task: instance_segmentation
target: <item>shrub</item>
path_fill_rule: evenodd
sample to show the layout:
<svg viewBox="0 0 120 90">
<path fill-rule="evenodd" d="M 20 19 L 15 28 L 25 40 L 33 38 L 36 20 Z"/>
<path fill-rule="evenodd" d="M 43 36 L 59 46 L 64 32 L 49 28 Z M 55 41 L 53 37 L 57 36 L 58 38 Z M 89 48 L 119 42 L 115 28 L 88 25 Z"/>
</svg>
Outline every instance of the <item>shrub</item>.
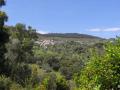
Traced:
<svg viewBox="0 0 120 90">
<path fill-rule="evenodd" d="M 69 88 L 66 80 L 65 77 L 58 73 L 57 72 L 57 76 L 56 83 L 57 87 L 56 90 L 69 90 Z"/>
<path fill-rule="evenodd" d="M 12 83 L 12 81 L 10 80 L 11 79 L 4 76 L 0 76 L 0 90 L 9 90 Z"/>
<path fill-rule="evenodd" d="M 102 56 L 99 55 L 94 53 L 91 59 L 87 64 L 83 70 L 82 70 L 81 74 L 76 74 L 76 77 L 75 75 L 74 79 L 76 82 L 78 86 L 84 90 L 111 90 L 111 89 L 118 90 L 118 85 L 120 85 L 120 72 L 119 74 L 120 68 L 120 38 L 117 38 L 116 41 L 115 41 L 111 43 L 107 43 L 106 48 L 106 53 Z"/>
<path fill-rule="evenodd" d="M 14 69 L 12 73 L 12 74 L 11 78 L 15 81 L 23 86 L 25 86 L 25 84 L 28 78 L 29 79 L 31 75 L 31 67 L 30 69 L 29 65 L 25 64 L 18 64 Z"/>
</svg>

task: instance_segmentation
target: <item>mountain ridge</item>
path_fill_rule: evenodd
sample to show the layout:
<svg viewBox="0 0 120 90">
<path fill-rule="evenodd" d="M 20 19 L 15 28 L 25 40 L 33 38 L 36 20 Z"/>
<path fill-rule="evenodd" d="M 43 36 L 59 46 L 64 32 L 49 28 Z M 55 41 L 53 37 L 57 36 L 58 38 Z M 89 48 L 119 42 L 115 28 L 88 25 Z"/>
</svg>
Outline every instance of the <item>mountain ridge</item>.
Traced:
<svg viewBox="0 0 120 90">
<path fill-rule="evenodd" d="M 100 39 L 104 39 L 104 38 L 96 36 L 86 34 L 74 33 L 48 33 L 46 34 L 39 34 L 39 35 L 47 37 L 60 37 L 73 38 L 93 38 Z"/>
</svg>

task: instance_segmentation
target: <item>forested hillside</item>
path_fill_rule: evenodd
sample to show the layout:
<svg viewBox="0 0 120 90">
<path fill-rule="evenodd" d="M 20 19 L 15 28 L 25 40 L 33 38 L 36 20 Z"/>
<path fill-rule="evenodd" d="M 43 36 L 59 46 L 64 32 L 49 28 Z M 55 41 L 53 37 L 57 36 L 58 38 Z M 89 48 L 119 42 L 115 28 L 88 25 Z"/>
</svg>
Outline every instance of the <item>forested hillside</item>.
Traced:
<svg viewBox="0 0 120 90">
<path fill-rule="evenodd" d="M 73 41 L 80 42 L 83 43 L 81 42 L 86 43 L 88 42 L 89 43 L 93 43 L 102 41 L 106 40 L 106 39 L 95 36 L 88 35 L 86 34 L 72 33 L 50 33 L 46 34 L 38 34 L 38 36 L 39 40 L 43 40 L 47 39 L 48 40 L 61 41 Z"/>
<path fill-rule="evenodd" d="M 120 88 L 120 38 L 118 37 L 114 39 L 110 40 L 108 40 L 101 38 L 93 36 L 73 33 L 65 34 L 46 34 L 44 35 L 38 34 L 36 29 L 34 29 L 30 26 L 27 27 L 25 24 L 18 23 L 14 26 L 8 26 L 3 24 L 7 21 L 8 17 L 5 12 L 0 10 L 0 90 L 119 90 Z M 4 0 L 0 0 L 0 8 L 6 4 Z"/>
</svg>

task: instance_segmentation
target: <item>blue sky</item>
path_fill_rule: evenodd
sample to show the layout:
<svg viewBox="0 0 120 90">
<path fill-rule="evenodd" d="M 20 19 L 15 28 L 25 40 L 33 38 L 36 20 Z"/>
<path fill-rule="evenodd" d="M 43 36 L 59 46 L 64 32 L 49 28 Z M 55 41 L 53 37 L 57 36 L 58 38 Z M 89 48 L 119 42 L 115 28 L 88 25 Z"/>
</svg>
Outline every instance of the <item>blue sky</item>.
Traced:
<svg viewBox="0 0 120 90">
<path fill-rule="evenodd" d="M 116 36 L 116 35 L 120 36 L 120 0 L 7 0 L 7 4 L 4 8 L 4 9 L 7 13 L 9 17 L 9 21 L 5 24 L 10 25 L 14 25 L 17 23 L 23 23 L 27 25 L 30 25 L 38 30 L 42 33 L 51 33 L 49 32 L 58 33 L 80 33 L 93 35 L 107 38 L 111 38 Z"/>
</svg>

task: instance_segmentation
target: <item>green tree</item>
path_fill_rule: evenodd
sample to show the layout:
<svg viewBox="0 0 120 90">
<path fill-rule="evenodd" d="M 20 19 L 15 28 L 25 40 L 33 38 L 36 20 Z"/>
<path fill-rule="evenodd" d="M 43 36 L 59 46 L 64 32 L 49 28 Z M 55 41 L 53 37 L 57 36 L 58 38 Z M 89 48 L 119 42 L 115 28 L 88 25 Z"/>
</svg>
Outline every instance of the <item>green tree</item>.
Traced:
<svg viewBox="0 0 120 90">
<path fill-rule="evenodd" d="M 34 45 L 34 39 L 35 38 L 31 37 L 32 32 L 30 35 L 29 30 L 27 30 L 25 25 L 20 23 L 19 23 L 14 27 L 8 27 L 10 36 L 9 42 L 6 44 L 7 52 L 5 55 L 5 56 L 7 63 L 8 66 L 6 67 L 9 67 L 9 75 L 11 78 L 13 80 L 20 84 L 20 85 L 25 86 L 25 82 L 26 84 L 27 82 L 26 80 L 30 78 L 31 74 L 31 69 L 28 64 L 33 63 L 34 61 L 33 47 Z"/>
<path fill-rule="evenodd" d="M 8 40 L 9 40 L 9 36 L 4 27 L 4 23 L 8 20 L 8 18 L 5 12 L 4 12 L 0 10 L 0 69 L 0 73 L 4 73 L 5 74 L 6 73 L 5 60 L 4 55 L 6 52 L 6 50 L 5 45 Z M 5 4 L 5 0 L 0 0 L 0 8 L 1 10 L 2 6 L 6 5 Z"/>
<path fill-rule="evenodd" d="M 106 48 L 105 46 L 106 52 L 103 56 L 102 56 L 98 54 L 94 54 L 92 58 L 87 62 L 87 64 L 80 74 L 76 74 L 74 78 L 74 79 L 79 87 L 83 89 L 81 90 L 97 90 L 95 89 L 100 90 L 116 90 L 120 89 L 118 87 L 120 84 L 120 72 L 119 74 L 120 68 L 120 38 L 117 38 L 114 42 L 111 43 L 107 43 Z"/>
</svg>

